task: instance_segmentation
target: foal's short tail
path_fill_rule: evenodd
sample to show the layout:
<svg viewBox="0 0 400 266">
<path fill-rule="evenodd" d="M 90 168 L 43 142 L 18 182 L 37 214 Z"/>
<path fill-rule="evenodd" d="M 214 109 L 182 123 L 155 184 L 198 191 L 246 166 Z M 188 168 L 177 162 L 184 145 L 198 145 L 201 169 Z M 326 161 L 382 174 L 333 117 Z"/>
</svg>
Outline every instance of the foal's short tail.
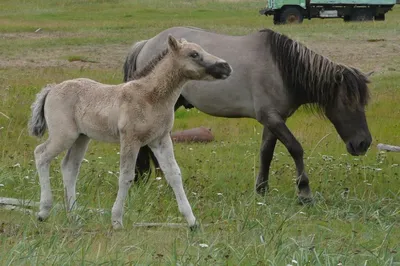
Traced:
<svg viewBox="0 0 400 266">
<path fill-rule="evenodd" d="M 136 63 L 138 54 L 139 54 L 143 47 L 147 42 L 147 40 L 141 40 L 143 41 L 136 42 L 131 49 L 131 50 L 126 58 L 124 65 L 124 80 L 122 81 L 126 82 L 132 79 L 133 75 L 136 70 Z"/>
<path fill-rule="evenodd" d="M 29 133 L 30 135 L 39 137 L 43 136 L 45 132 L 47 127 L 45 118 L 44 113 L 44 107 L 46 98 L 50 90 L 54 85 L 55 84 L 49 84 L 41 90 L 41 92 L 37 94 L 35 102 L 31 105 L 32 115 L 28 123 L 28 127 Z"/>
</svg>

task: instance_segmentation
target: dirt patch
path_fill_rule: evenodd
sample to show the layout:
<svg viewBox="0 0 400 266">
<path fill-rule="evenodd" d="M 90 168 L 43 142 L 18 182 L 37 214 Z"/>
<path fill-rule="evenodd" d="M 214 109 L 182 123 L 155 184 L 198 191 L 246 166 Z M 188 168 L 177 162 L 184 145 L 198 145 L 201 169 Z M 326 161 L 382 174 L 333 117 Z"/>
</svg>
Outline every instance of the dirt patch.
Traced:
<svg viewBox="0 0 400 266">
<path fill-rule="evenodd" d="M 130 45 L 114 44 L 107 45 L 86 45 L 62 46 L 54 48 L 43 48 L 27 49 L 23 51 L 23 55 L 11 55 L 3 54 L 0 63 L 0 68 L 15 67 L 28 67 L 32 68 L 39 67 L 69 67 L 74 68 L 87 67 L 91 67 L 107 69 L 121 69 L 126 56 L 129 50 Z M 324 40 L 300 40 L 315 51 L 330 58 L 335 61 L 360 68 L 363 72 L 368 72 L 373 70 L 377 73 L 392 71 L 400 71 L 400 44 L 400 36 L 392 36 L 378 42 L 372 42 L 367 38 L 360 40 L 337 39 L 328 41 Z M 80 37 L 85 38 L 75 33 L 49 32 L 41 32 L 37 33 L 4 33 L 0 34 L 0 39 L 6 38 L 21 39 L 41 39 L 46 38 L 50 39 L 68 37 Z M 89 62 L 67 60 L 74 56 L 86 58 Z"/>
</svg>

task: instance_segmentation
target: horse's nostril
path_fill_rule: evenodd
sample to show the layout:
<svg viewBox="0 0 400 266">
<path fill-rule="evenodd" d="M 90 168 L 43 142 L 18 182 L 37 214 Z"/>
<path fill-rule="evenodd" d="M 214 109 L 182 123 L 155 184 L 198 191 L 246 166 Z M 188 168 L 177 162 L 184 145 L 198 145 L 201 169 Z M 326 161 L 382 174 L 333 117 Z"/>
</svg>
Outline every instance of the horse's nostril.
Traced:
<svg viewBox="0 0 400 266">
<path fill-rule="evenodd" d="M 365 151 L 369 148 L 370 144 L 369 142 L 364 140 L 365 141 L 361 141 L 359 144 L 359 150 L 364 151 Z"/>
</svg>

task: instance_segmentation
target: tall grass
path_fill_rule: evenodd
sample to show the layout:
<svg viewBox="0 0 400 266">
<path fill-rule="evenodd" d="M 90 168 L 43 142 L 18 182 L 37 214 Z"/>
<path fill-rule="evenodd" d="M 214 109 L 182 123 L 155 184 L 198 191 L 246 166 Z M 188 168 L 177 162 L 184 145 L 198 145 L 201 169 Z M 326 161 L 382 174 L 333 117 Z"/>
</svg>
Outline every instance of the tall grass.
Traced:
<svg viewBox="0 0 400 266">
<path fill-rule="evenodd" d="M 175 153 L 182 170 L 186 191 L 196 216 L 204 226 L 199 232 L 191 233 L 185 228 L 138 228 L 131 225 L 138 222 L 183 222 L 172 193 L 164 179 L 159 180 L 151 176 L 149 182 L 133 185 L 127 200 L 123 231 L 112 231 L 110 224 L 110 210 L 116 195 L 119 166 L 118 145 L 92 142 L 85 158 L 78 181 L 78 203 L 81 208 L 72 216 L 60 208 L 54 208 L 48 221 L 40 223 L 36 220 L 33 209 L 31 213 L 0 209 L 0 265 L 150 264 L 179 265 L 400 265 L 400 213 L 400 163 L 398 154 L 380 152 L 374 147 L 380 142 L 399 145 L 400 58 L 397 45 L 399 9 L 389 12 L 385 22 L 357 23 L 344 23 L 340 20 L 312 20 L 296 26 L 272 26 L 272 19 L 257 15 L 257 10 L 265 5 L 264 1 L 227 2 L 217 1 L 148 1 L 100 0 L 82 1 L 70 0 L 59 3 L 50 0 L 28 1 L 2 0 L 0 15 L 0 196 L 39 201 L 40 191 L 32 154 L 34 147 L 41 141 L 27 136 L 26 126 L 30 113 L 29 107 L 36 94 L 45 84 L 77 77 L 86 77 L 114 84 L 122 81 L 122 63 L 130 45 L 135 41 L 149 38 L 169 26 L 192 25 L 229 34 L 244 34 L 265 27 L 271 27 L 301 41 L 336 60 L 354 65 L 366 71 L 377 70 L 371 82 L 372 101 L 367 110 L 367 116 L 374 143 L 365 157 L 352 157 L 346 153 L 345 147 L 330 123 L 301 108 L 287 123 L 305 149 L 305 161 L 315 199 L 314 206 L 301 206 L 296 203 L 294 163 L 283 146 L 278 143 L 271 170 L 269 194 L 262 198 L 254 192 L 254 182 L 259 163 L 258 154 L 262 129 L 258 123 L 249 119 L 230 119 L 211 117 L 195 110 L 177 110 L 175 129 L 185 129 L 202 125 L 212 128 L 216 141 L 208 144 L 175 144 Z M 61 154 L 52 165 L 51 180 L 55 201 L 63 206 L 63 191 L 60 170 Z M 369 39 L 384 39 L 378 42 L 368 42 Z M 69 60 L 76 58 L 92 62 Z"/>
</svg>

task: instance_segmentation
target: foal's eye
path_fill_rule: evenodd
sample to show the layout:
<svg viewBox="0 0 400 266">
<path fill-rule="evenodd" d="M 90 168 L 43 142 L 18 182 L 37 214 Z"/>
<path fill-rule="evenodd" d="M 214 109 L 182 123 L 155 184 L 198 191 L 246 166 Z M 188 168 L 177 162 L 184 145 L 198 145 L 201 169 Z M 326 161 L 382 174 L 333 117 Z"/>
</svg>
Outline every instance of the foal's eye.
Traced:
<svg viewBox="0 0 400 266">
<path fill-rule="evenodd" d="M 189 57 L 196 58 L 200 55 L 196 52 L 193 52 L 189 55 L 191 56 Z"/>
</svg>

